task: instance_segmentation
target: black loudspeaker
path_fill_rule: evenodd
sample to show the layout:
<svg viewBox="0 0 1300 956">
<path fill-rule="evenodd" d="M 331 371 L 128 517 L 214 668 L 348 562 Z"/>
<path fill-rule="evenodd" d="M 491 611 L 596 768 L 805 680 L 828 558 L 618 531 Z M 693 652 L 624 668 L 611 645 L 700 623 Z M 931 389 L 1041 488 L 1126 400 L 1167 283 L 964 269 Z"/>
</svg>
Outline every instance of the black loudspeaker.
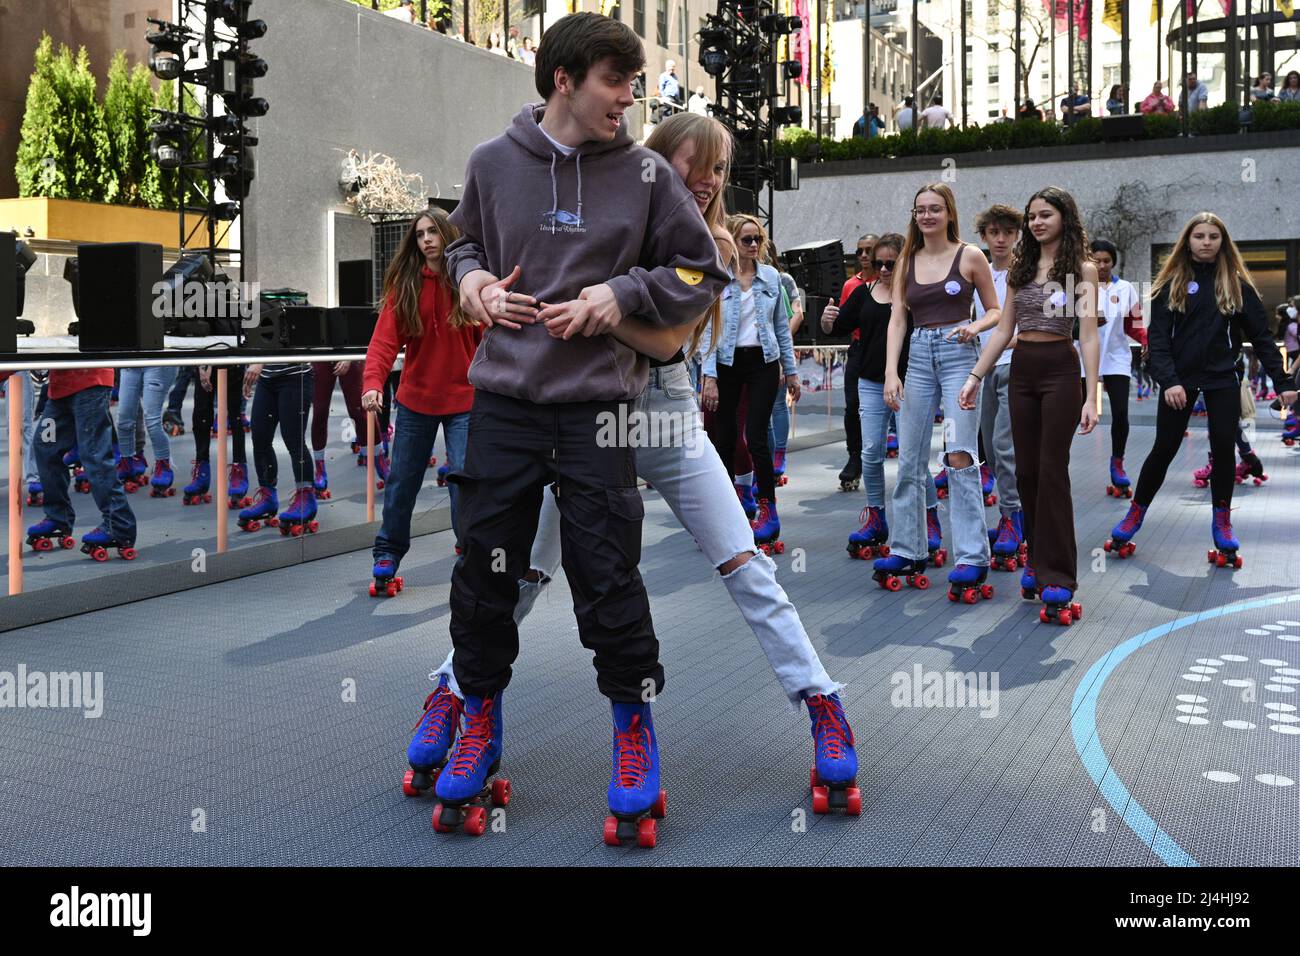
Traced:
<svg viewBox="0 0 1300 956">
<path fill-rule="evenodd" d="M 368 346 L 378 319 L 378 313 L 370 307 L 341 307 L 327 310 L 328 341 L 331 348 L 342 349 L 364 349 Z"/>
<path fill-rule="evenodd" d="M 270 350 L 305 348 L 320 348 L 328 345 L 327 310 L 322 307 L 299 305 L 282 305 L 263 297 L 259 306 L 259 322 L 257 326 L 245 329 L 245 347 L 249 349 Z"/>
<path fill-rule="evenodd" d="M 1144 116 L 1140 114 L 1126 114 L 1128 115 L 1105 116 L 1101 118 L 1102 136 L 1103 141 L 1110 142 L 1132 140 L 1140 140 L 1145 138 Z"/>
<path fill-rule="evenodd" d="M 744 214 L 757 215 L 759 211 L 754 191 L 730 183 L 724 190 L 724 199 L 726 210 L 732 214 Z"/>
<path fill-rule="evenodd" d="M 79 268 L 79 346 L 82 351 L 161 351 L 163 347 L 163 318 L 160 310 L 155 309 L 155 286 L 162 281 L 162 245 L 142 243 L 79 244 L 77 257 Z"/>
<path fill-rule="evenodd" d="M 373 265 L 370 259 L 340 261 L 338 265 L 338 295 L 339 305 L 343 307 L 370 307 L 374 304 L 372 282 Z"/>
<path fill-rule="evenodd" d="M 782 255 L 789 272 L 795 279 L 797 285 L 809 295 L 838 301 L 845 280 L 843 264 L 843 250 L 840 241 L 818 241 L 782 250 Z"/>
<path fill-rule="evenodd" d="M 0 353 L 16 353 L 17 335 L 17 284 L 18 270 L 16 262 L 16 237 L 10 232 L 0 232 Z"/>
</svg>

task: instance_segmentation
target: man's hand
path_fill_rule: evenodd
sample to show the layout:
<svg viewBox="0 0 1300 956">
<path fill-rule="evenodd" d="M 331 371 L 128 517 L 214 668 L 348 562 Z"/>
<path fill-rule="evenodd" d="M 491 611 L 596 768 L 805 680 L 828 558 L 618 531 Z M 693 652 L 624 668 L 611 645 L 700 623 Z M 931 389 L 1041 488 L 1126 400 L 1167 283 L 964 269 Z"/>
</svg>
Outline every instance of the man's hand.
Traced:
<svg viewBox="0 0 1300 956">
<path fill-rule="evenodd" d="M 460 300 L 462 309 L 477 322 L 490 326 L 497 325 L 516 330 L 520 329 L 520 324 L 533 324 L 537 315 L 537 299 L 522 293 L 509 291 L 509 287 L 517 281 L 522 273 L 517 265 L 505 279 L 498 279 L 486 270 L 473 270 L 465 275 L 460 284 Z"/>
<path fill-rule="evenodd" d="M 332 372 L 335 377 L 342 377 L 347 374 L 350 368 L 350 361 L 342 361 L 334 364 Z"/>
<path fill-rule="evenodd" d="M 249 366 L 246 370 L 243 381 L 242 388 L 242 394 L 247 399 L 253 398 L 253 388 L 263 368 L 263 364 L 255 364 Z"/>
<path fill-rule="evenodd" d="M 1294 407 L 1297 401 L 1300 397 L 1300 393 L 1294 390 L 1282 392 L 1279 397 L 1283 405 L 1289 407 Z"/>
<path fill-rule="evenodd" d="M 606 283 L 596 286 L 583 288 L 577 300 L 551 305 L 544 304 L 538 315 L 552 337 L 567 340 L 580 333 L 587 337 L 608 333 L 621 321 L 622 314 L 613 291 Z"/>
<path fill-rule="evenodd" d="M 207 392 L 211 392 L 213 387 L 211 379 L 212 366 L 200 366 L 198 372 L 199 382 L 202 388 Z"/>
<path fill-rule="evenodd" d="M 1175 386 L 1164 391 L 1164 399 L 1167 405 L 1173 409 L 1180 410 L 1185 407 L 1187 400 L 1186 390 L 1181 386 Z"/>
</svg>

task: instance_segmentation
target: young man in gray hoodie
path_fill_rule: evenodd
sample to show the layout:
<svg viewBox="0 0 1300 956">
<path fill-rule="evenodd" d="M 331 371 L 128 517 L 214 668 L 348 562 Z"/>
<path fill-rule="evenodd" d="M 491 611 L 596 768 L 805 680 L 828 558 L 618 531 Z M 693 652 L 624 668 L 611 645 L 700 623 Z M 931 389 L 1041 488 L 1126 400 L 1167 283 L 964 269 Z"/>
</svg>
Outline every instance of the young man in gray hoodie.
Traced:
<svg viewBox="0 0 1300 956">
<path fill-rule="evenodd" d="M 563 18 L 547 30 L 536 53 L 536 85 L 546 104 L 525 106 L 506 133 L 476 148 L 469 159 L 462 201 L 451 218 L 464 234 L 446 250 L 447 265 L 467 312 L 490 326 L 468 372 L 475 394 L 465 466 L 449 479 L 460 483 L 464 553 L 453 572 L 450 601 L 455 678 L 464 700 L 465 728 L 435 786 L 443 807 L 434 816 L 444 830 L 483 792 L 502 755 L 502 696 L 519 650 L 513 613 L 528 564 L 544 487 L 553 483 L 561 515 L 563 564 L 573 595 L 581 642 L 593 652 L 599 690 L 613 702 L 615 763 L 608 796 L 623 837 L 646 812 L 662 810 L 657 749 L 649 704 L 664 682 L 645 589 L 638 571 L 643 506 L 636 485 L 635 452 L 628 441 L 598 441 L 602 422 L 625 421 L 632 402 L 648 382 L 648 361 L 606 333 L 629 316 L 665 327 L 696 322 L 729 281 L 694 199 L 665 158 L 633 143 L 623 114 L 635 104 L 631 86 L 645 59 L 637 34 L 618 20 L 584 12 Z M 460 708 L 441 685 L 427 707 Z M 450 744 L 457 721 L 442 719 L 439 743 Z M 464 813 L 469 827 L 483 822 L 472 808 Z"/>
</svg>

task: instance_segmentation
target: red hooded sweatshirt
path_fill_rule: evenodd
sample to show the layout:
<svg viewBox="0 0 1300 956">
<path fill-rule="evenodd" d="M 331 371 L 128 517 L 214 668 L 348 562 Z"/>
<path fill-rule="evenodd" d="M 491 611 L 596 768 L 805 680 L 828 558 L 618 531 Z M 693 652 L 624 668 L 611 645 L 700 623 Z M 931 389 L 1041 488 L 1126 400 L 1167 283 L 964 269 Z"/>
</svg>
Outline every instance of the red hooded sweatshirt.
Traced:
<svg viewBox="0 0 1300 956">
<path fill-rule="evenodd" d="M 466 375 L 484 332 L 481 326 L 468 325 L 453 329 L 446 324 L 452 310 L 451 291 L 425 266 L 418 306 L 424 329 L 422 336 L 408 338 L 400 331 L 395 310 L 389 302 L 385 302 L 368 347 L 363 380 L 363 391 L 381 391 L 401 347 L 406 347 L 406 358 L 396 398 L 402 405 L 422 414 L 439 416 L 466 413 L 472 408 L 474 390 Z"/>
</svg>

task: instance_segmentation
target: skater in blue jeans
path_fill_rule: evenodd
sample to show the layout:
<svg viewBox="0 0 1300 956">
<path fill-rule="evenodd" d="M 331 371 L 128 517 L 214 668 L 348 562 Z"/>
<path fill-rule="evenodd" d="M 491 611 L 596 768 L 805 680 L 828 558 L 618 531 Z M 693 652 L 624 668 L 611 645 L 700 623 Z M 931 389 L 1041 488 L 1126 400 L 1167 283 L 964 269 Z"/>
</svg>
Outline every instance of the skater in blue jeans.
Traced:
<svg viewBox="0 0 1300 956">
<path fill-rule="evenodd" d="M 898 413 L 899 467 L 893 502 L 890 555 L 874 562 L 876 580 L 889 590 L 897 590 L 903 577 L 916 587 L 927 587 L 928 540 L 925 507 L 935 405 L 944 407 L 945 465 L 949 478 L 954 567 L 949 576 L 949 599 L 969 602 L 993 594 L 986 582 L 990 557 L 977 452 L 978 416 L 974 410 L 958 409 L 957 395 L 979 358 L 978 333 L 996 325 L 1000 312 L 989 264 L 979 250 L 960 241 L 955 195 L 945 183 L 932 183 L 917 191 L 894 286 L 887 345 L 884 401 Z M 987 311 L 981 323 L 970 322 L 973 295 L 977 291 Z M 899 366 L 905 338 L 909 344 L 905 396 Z M 914 328 L 908 334 L 908 312 Z"/>
<path fill-rule="evenodd" d="M 137 447 L 137 433 L 141 409 L 155 460 L 153 474 L 149 481 L 151 496 L 160 497 L 167 494 L 174 481 L 169 438 L 163 426 L 163 409 L 177 372 L 176 366 L 126 367 L 120 369 L 117 425 L 120 448 L 130 451 Z M 142 456 L 129 456 L 124 452 L 118 467 L 119 476 L 126 480 L 142 479 L 147 467 Z"/>
<path fill-rule="evenodd" d="M 415 502 L 424 480 L 439 429 L 443 430 L 448 467 L 455 472 L 463 468 L 474 388 L 468 382 L 468 370 L 484 331 L 462 311 L 445 272 L 444 250 L 461 235 L 443 210 L 429 207 L 411 223 L 384 277 L 384 305 L 367 351 L 360 403 L 367 412 L 379 413 L 384 407 L 385 384 L 400 348 L 406 347 L 405 366 L 393 405 L 397 413 L 384 501 L 383 526 L 375 541 L 371 596 L 394 596 L 403 584 L 395 574 L 410 546 L 410 525 Z M 459 551 L 459 486 L 450 484 L 451 520 Z"/>
</svg>

